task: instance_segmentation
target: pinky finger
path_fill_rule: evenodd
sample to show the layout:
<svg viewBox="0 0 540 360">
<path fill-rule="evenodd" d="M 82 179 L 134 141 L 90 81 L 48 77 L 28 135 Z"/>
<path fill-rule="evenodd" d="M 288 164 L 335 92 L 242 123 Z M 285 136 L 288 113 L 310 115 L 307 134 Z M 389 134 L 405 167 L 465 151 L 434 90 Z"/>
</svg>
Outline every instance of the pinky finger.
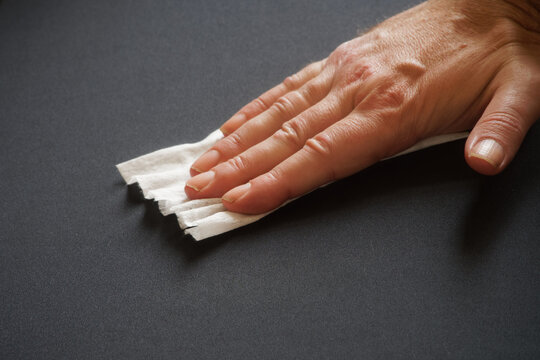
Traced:
<svg viewBox="0 0 540 360">
<path fill-rule="evenodd" d="M 249 120 L 267 110 L 275 101 L 289 92 L 297 89 L 321 73 L 325 60 L 321 60 L 310 64 L 295 74 L 286 78 L 283 82 L 264 93 L 243 107 L 227 121 L 221 126 L 220 130 L 226 135 L 228 135 L 233 132 Z"/>
</svg>

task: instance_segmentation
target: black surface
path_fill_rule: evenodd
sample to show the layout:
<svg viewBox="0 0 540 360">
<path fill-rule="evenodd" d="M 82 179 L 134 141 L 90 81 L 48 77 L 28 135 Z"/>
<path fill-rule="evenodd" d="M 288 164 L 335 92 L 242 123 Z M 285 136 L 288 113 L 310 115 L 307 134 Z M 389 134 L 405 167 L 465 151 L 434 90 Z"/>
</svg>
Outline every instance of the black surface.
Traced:
<svg viewBox="0 0 540 360">
<path fill-rule="evenodd" d="M 360 30 L 408 7 L 415 1 L 183 1 L 2 1 L 0 5 L 0 122 L 1 165 L 0 192 L 2 199 L 0 257 L 0 359 L 191 358 L 493 359 L 540 358 L 540 127 L 533 127 L 513 164 L 502 175 L 490 178 L 477 175 L 464 164 L 462 141 L 381 163 L 357 175 L 306 196 L 253 225 L 198 243 L 183 236 L 172 217 L 161 217 L 153 203 L 142 201 L 136 188 L 126 188 L 113 165 L 163 147 L 201 139 L 246 102 L 307 63 L 321 58 Z"/>
</svg>

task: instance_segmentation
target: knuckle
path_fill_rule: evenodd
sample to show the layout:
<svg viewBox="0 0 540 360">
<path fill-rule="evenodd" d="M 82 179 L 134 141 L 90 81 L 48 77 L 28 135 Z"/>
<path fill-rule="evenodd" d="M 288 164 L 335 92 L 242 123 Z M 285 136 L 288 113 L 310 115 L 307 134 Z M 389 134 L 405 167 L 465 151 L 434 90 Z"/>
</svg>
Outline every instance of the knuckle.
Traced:
<svg viewBox="0 0 540 360">
<path fill-rule="evenodd" d="M 320 71 L 322 61 L 311 63 L 295 74 L 286 77 L 283 81 L 283 83 L 287 89 L 292 90 L 298 89 L 304 82 Z"/>
<path fill-rule="evenodd" d="M 301 73 L 306 75 L 308 77 L 312 77 L 319 73 L 322 69 L 323 65 L 323 61 L 317 61 L 311 63 L 304 68 L 301 72 Z"/>
<path fill-rule="evenodd" d="M 277 140 L 284 144 L 288 147 L 296 149 L 301 148 L 304 144 L 303 131 L 298 121 L 288 121 L 283 124 L 280 130 L 279 130 L 272 136 Z"/>
<path fill-rule="evenodd" d="M 345 42 L 343 43 L 337 47 L 331 55 L 331 57 L 336 58 L 338 59 L 336 60 L 342 60 L 339 62 L 345 61 L 350 58 L 353 53 L 352 48 L 350 42 Z"/>
<path fill-rule="evenodd" d="M 253 103 L 254 107 L 255 107 L 261 110 L 264 110 L 268 108 L 268 105 L 262 97 L 263 96 L 260 96 L 255 99 L 254 99 L 252 103 Z"/>
<path fill-rule="evenodd" d="M 334 151 L 329 137 L 323 134 L 318 134 L 318 135 L 308 140 L 304 146 L 304 150 L 318 158 L 323 160 L 323 165 L 322 169 L 324 178 L 324 183 L 332 182 L 338 179 L 337 173 L 332 164 L 332 161 L 327 161 L 332 158 Z"/>
<path fill-rule="evenodd" d="M 391 32 L 384 29 L 386 28 L 383 27 L 378 27 L 374 29 L 371 34 L 374 41 L 382 41 L 392 37 L 393 36 Z"/>
<path fill-rule="evenodd" d="M 323 71 L 327 65 L 328 63 L 328 57 L 325 58 L 315 63 L 318 65 L 318 71 Z"/>
<path fill-rule="evenodd" d="M 246 158 L 241 155 L 234 157 L 226 161 L 227 166 L 231 168 L 235 171 L 240 171 L 245 170 L 248 166 L 248 162 Z"/>
<path fill-rule="evenodd" d="M 401 86 L 393 86 L 388 88 L 381 91 L 377 94 L 380 99 L 382 106 L 388 108 L 398 108 L 402 106 L 406 97 L 406 93 L 405 89 Z"/>
<path fill-rule="evenodd" d="M 332 156 L 333 152 L 333 146 L 330 138 L 324 134 L 319 134 L 314 137 L 307 140 L 303 148 L 309 153 L 316 155 L 317 157 L 321 157 L 328 158 Z"/>
<path fill-rule="evenodd" d="M 363 105 L 373 109 L 401 109 L 404 105 L 408 96 L 408 92 L 404 84 L 397 83 L 392 80 L 382 78 L 379 82 L 379 85 L 366 96 L 363 92 L 359 92 L 355 99 L 355 107 L 361 103 L 365 103 Z"/>
<path fill-rule="evenodd" d="M 365 46 L 354 39 L 338 46 L 332 53 L 329 57 L 329 60 L 334 64 L 340 67 L 343 66 L 350 66 L 355 64 L 361 59 L 366 57 L 361 56 L 366 52 Z"/>
<path fill-rule="evenodd" d="M 277 168 L 274 168 L 265 174 L 266 179 L 271 182 L 274 183 L 279 183 L 280 180 L 283 176 L 282 171 Z"/>
<path fill-rule="evenodd" d="M 241 149 L 245 146 L 242 136 L 240 136 L 237 132 L 233 132 L 225 138 L 223 139 L 222 146 L 228 148 L 235 150 L 237 149 Z M 217 149 L 218 151 L 221 149 Z"/>
<path fill-rule="evenodd" d="M 298 102 L 302 102 L 306 104 L 314 103 L 316 99 L 321 98 L 321 94 L 324 90 L 321 82 L 317 81 L 310 81 L 300 88 L 296 93 L 298 100 Z"/>
<path fill-rule="evenodd" d="M 311 73 L 315 71 L 319 71 L 321 69 L 322 61 L 316 61 L 307 65 L 304 69 L 306 72 Z"/>
<path fill-rule="evenodd" d="M 525 133 L 524 125 L 520 119 L 520 117 L 516 111 L 509 109 L 505 111 L 499 111 L 491 113 L 487 116 L 486 120 L 489 125 L 490 129 L 496 133 L 501 134 L 505 134 L 512 133 L 521 136 Z"/>
<path fill-rule="evenodd" d="M 353 70 L 347 73 L 345 77 L 345 84 L 347 85 L 360 82 L 364 82 L 375 74 L 374 66 L 371 65 L 371 64 L 365 63 L 355 65 Z"/>
<path fill-rule="evenodd" d="M 522 32 L 519 26 L 515 22 L 508 18 L 500 18 L 494 26 L 493 33 L 497 41 L 496 45 L 502 47 L 509 44 L 520 42 L 522 38 Z"/>
<path fill-rule="evenodd" d="M 286 77 L 283 81 L 284 86 L 289 90 L 293 90 L 297 88 L 300 85 L 298 85 L 300 82 L 300 75 L 297 73 L 290 76 Z"/>
<path fill-rule="evenodd" d="M 286 95 L 279 98 L 272 104 L 271 108 L 276 112 L 281 115 L 285 116 L 289 116 L 292 112 L 294 105 L 291 101 L 287 95 Z"/>
<path fill-rule="evenodd" d="M 308 65 L 298 72 L 292 75 L 287 77 L 283 80 L 283 84 L 284 84 L 286 88 L 292 91 L 300 87 L 303 83 L 321 70 L 322 61 L 318 61 L 320 62 L 315 62 Z"/>
</svg>

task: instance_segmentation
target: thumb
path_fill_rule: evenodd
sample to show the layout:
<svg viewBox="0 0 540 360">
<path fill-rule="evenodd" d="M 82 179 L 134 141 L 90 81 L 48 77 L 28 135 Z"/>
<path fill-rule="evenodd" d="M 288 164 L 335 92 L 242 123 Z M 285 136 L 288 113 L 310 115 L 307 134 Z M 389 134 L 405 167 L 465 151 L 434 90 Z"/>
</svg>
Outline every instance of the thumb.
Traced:
<svg viewBox="0 0 540 360">
<path fill-rule="evenodd" d="M 465 157 L 469 166 L 478 172 L 485 175 L 494 175 L 499 173 L 511 162 L 518 150 L 528 130 L 540 115 L 540 104 L 537 97 L 538 91 L 531 83 L 523 83 L 519 84 L 513 83 L 498 88 L 479 121 L 475 125 L 465 145 Z"/>
</svg>

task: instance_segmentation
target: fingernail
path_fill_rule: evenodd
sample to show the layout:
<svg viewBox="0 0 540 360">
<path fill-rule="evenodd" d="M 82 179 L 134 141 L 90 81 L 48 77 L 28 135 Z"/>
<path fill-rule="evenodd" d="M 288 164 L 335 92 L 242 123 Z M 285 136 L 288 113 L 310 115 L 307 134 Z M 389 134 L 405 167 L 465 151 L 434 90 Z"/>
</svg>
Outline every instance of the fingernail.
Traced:
<svg viewBox="0 0 540 360">
<path fill-rule="evenodd" d="M 233 116 L 228 120 L 225 123 L 220 129 L 225 136 L 229 135 L 229 134 L 240 126 L 246 121 L 246 115 L 242 113 L 238 113 Z M 231 131 L 227 129 L 229 129 L 234 129 Z"/>
<path fill-rule="evenodd" d="M 188 180 L 186 184 L 186 186 L 195 190 L 198 192 L 202 190 L 204 188 L 214 179 L 215 175 L 214 171 L 209 171 L 195 176 Z"/>
<path fill-rule="evenodd" d="M 485 139 L 477 143 L 476 143 L 472 149 L 470 156 L 479 158 L 484 160 L 490 164 L 497 169 L 503 162 L 505 156 L 503 147 L 493 139 Z"/>
<path fill-rule="evenodd" d="M 209 170 L 215 166 L 219 161 L 220 157 L 220 153 L 215 150 L 210 150 L 205 153 L 196 161 L 192 164 L 191 169 L 195 170 L 196 172 L 203 173 Z"/>
<path fill-rule="evenodd" d="M 222 135 L 227 136 L 231 133 L 225 129 L 225 126 L 222 126 L 220 129 L 220 131 L 224 134 Z"/>
<path fill-rule="evenodd" d="M 230 203 L 233 203 L 246 194 L 249 190 L 251 186 L 251 184 L 250 183 L 246 183 L 233 189 L 222 196 L 222 199 Z"/>
</svg>

